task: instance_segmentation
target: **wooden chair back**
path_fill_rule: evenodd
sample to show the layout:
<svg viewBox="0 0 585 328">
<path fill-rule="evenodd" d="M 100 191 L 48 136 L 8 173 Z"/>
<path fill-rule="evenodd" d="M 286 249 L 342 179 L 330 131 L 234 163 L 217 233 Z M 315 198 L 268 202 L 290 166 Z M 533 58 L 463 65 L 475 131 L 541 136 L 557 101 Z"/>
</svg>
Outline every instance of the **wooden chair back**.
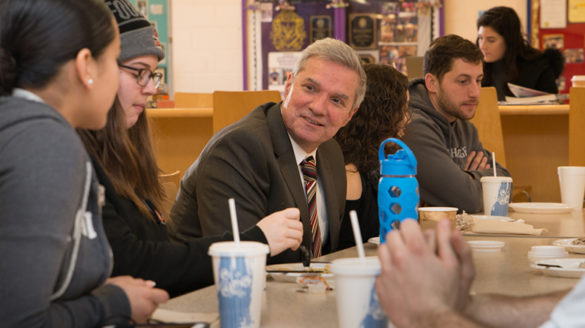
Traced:
<svg viewBox="0 0 585 328">
<path fill-rule="evenodd" d="M 169 173 L 164 173 L 159 175 L 159 178 L 164 191 L 165 191 L 166 197 L 163 203 L 163 207 L 161 210 L 164 217 L 168 219 L 170 218 L 169 216 L 170 212 L 175 200 L 179 189 L 181 176 L 179 170 Z"/>
<path fill-rule="evenodd" d="M 496 89 L 493 87 L 483 87 L 481 89 L 479 103 L 475 115 L 471 121 L 477 128 L 479 139 L 485 149 L 494 152 L 498 163 L 506 168 L 506 158 L 501 120 L 498 106 Z"/>
<path fill-rule="evenodd" d="M 213 107 L 213 94 L 209 93 L 194 93 L 176 92 L 174 95 L 174 103 L 176 108 L 194 108 L 209 107 Z"/>
<path fill-rule="evenodd" d="M 215 91 L 213 94 L 213 132 L 214 134 L 226 126 L 239 120 L 258 106 L 267 102 L 279 102 L 281 99 L 280 92 L 275 90 L 263 90 L 261 91 Z"/>
<path fill-rule="evenodd" d="M 569 166 L 585 166 L 585 87 L 571 87 L 570 92 L 569 117 Z"/>
</svg>

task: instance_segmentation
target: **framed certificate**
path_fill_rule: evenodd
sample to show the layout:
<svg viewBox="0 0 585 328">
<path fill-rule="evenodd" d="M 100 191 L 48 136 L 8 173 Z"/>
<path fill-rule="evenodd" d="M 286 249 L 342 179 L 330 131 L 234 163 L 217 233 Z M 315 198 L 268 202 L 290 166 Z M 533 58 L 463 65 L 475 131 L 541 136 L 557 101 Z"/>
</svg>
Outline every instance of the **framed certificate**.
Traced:
<svg viewBox="0 0 585 328">
<path fill-rule="evenodd" d="M 327 15 L 320 15 L 316 16 L 310 16 L 310 44 L 316 41 L 324 38 L 333 36 L 332 29 L 332 17 Z"/>
<path fill-rule="evenodd" d="M 356 49 L 373 49 L 377 48 L 377 28 L 376 19 L 374 14 L 365 14 L 362 13 L 358 14 L 349 14 L 349 44 Z"/>
</svg>

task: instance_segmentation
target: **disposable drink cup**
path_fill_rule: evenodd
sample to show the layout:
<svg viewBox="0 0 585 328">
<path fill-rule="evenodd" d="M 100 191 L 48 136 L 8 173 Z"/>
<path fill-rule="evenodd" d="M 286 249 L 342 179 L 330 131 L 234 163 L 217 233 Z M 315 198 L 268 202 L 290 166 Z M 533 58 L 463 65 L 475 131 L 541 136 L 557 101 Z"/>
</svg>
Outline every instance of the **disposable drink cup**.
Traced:
<svg viewBox="0 0 585 328">
<path fill-rule="evenodd" d="M 380 264 L 377 257 L 367 257 L 363 258 L 345 258 L 334 260 L 331 265 L 331 270 L 335 277 L 338 318 L 338 327 L 345 328 L 365 327 L 369 328 L 373 327 L 388 328 L 388 320 L 379 302 L 375 289 L 375 279 L 380 273 Z"/>
<path fill-rule="evenodd" d="M 269 247 L 263 243 L 242 241 L 238 243 L 232 242 L 220 242 L 212 244 L 209 249 L 209 254 L 212 258 L 214 277 L 219 303 L 220 323 L 222 328 L 241 327 L 259 327 L 261 310 L 262 294 L 265 283 L 265 274 L 266 256 L 269 251 Z"/>
<path fill-rule="evenodd" d="M 558 166 L 558 171 L 562 202 L 575 210 L 581 210 L 583 207 L 583 202 L 585 187 L 585 167 L 573 166 Z"/>
<path fill-rule="evenodd" d="M 483 198 L 484 214 L 488 216 L 507 216 L 512 186 L 512 177 L 484 176 L 481 180 L 483 192 Z"/>
</svg>

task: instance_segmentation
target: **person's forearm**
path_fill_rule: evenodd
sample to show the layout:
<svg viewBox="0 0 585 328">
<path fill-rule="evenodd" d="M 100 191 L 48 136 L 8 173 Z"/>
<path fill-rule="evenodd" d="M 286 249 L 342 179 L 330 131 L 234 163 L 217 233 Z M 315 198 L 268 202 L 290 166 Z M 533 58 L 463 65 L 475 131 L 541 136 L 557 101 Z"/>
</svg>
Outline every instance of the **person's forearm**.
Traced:
<svg viewBox="0 0 585 328">
<path fill-rule="evenodd" d="M 412 319 L 402 318 L 408 320 L 401 322 L 392 322 L 396 327 L 421 328 L 437 328 L 448 327 L 471 328 L 477 328 L 484 327 L 471 319 L 453 310 L 448 310 L 442 312 L 418 316 L 412 321 Z M 402 319 L 398 318 L 396 319 L 400 320 Z"/>
<path fill-rule="evenodd" d="M 490 326 L 521 327 L 536 327 L 548 320 L 552 311 L 556 305 L 567 293 L 567 291 L 562 291 L 549 294 L 530 297 L 516 297 L 500 295 L 477 295 L 473 296 L 466 310 L 466 315 L 478 322 Z"/>
</svg>

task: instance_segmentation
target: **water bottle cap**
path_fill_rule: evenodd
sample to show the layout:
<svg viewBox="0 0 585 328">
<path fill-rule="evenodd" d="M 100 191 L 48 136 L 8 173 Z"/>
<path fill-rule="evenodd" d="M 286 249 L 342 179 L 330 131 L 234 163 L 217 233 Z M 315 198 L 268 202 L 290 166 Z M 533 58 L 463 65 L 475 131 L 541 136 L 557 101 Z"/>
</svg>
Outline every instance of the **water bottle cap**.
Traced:
<svg viewBox="0 0 585 328">
<path fill-rule="evenodd" d="M 411 150 L 401 140 L 394 138 L 388 138 L 381 143 L 379 150 L 379 158 L 381 165 L 381 175 L 401 176 L 416 175 L 417 171 L 417 162 L 415 157 Z M 384 147 L 387 142 L 392 142 L 398 145 L 402 148 L 395 153 L 385 156 Z"/>
</svg>

